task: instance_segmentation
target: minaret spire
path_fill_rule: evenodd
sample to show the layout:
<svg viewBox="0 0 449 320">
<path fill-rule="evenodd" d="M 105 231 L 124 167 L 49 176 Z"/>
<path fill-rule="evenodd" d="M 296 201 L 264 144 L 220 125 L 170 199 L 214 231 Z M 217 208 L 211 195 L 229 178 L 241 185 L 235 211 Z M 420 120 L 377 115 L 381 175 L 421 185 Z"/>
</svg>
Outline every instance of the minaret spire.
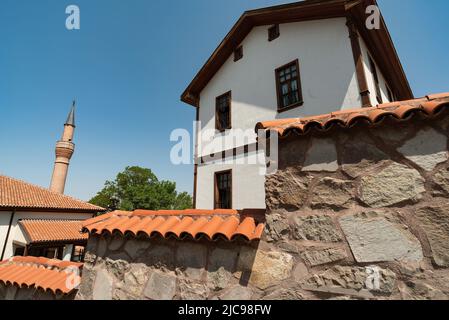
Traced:
<svg viewBox="0 0 449 320">
<path fill-rule="evenodd" d="M 63 194 L 64 192 L 65 186 L 70 160 L 74 152 L 75 148 L 73 141 L 75 125 L 75 100 L 73 103 L 65 124 L 63 134 L 61 140 L 57 142 L 55 151 L 56 157 L 53 173 L 50 186 L 50 190 Z"/>
<path fill-rule="evenodd" d="M 72 106 L 67 118 L 65 125 L 70 125 L 74 127 L 75 127 L 75 106 L 76 102 L 77 101 L 73 100 Z"/>
</svg>

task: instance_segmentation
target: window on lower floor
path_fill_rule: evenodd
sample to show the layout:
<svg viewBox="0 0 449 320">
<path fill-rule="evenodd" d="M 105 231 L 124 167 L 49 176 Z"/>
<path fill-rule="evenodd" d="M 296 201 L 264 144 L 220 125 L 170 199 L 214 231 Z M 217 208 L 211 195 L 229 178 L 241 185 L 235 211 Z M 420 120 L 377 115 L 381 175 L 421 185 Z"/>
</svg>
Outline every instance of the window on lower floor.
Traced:
<svg viewBox="0 0 449 320">
<path fill-rule="evenodd" d="M 300 78 L 299 62 L 296 60 L 292 62 L 279 68 L 275 70 L 276 76 L 276 81 L 278 101 L 278 111 L 284 111 L 302 105 L 303 101 Z"/>
<path fill-rule="evenodd" d="M 220 172 L 215 173 L 215 183 L 214 200 L 215 204 L 214 205 L 215 209 L 232 209 L 232 170 Z"/>
<path fill-rule="evenodd" d="M 216 129 L 221 132 L 226 130 L 231 129 L 231 92 L 228 92 L 216 98 Z"/>
</svg>

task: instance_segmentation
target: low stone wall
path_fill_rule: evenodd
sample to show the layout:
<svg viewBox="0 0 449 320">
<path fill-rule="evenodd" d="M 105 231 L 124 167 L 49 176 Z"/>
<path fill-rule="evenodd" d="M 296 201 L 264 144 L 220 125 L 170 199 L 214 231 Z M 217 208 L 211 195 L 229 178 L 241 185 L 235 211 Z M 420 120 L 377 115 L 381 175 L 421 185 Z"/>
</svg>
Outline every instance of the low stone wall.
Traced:
<svg viewBox="0 0 449 320">
<path fill-rule="evenodd" d="M 126 239 L 119 237 L 108 237 L 90 236 L 83 271 L 82 283 L 76 299 L 93 299 L 97 300 L 148 299 L 162 300 L 181 299 L 249 299 L 262 297 L 264 292 L 255 286 L 259 283 L 262 289 L 286 279 L 293 265 L 290 255 L 279 253 L 265 254 L 257 250 L 257 244 L 251 245 L 244 243 L 231 243 L 224 241 L 212 242 L 204 240 L 199 242 L 156 239 Z M 268 274 L 263 271 L 272 269 L 273 272 Z M 249 283 L 251 279 L 256 279 L 255 283 Z"/>
<path fill-rule="evenodd" d="M 324 135 L 307 136 L 301 137 L 293 135 L 280 142 L 279 172 L 268 177 L 266 185 L 267 221 L 266 240 L 273 249 L 291 255 L 295 261 L 295 270 L 303 270 L 304 279 L 292 287 L 298 288 L 304 297 L 327 298 L 336 297 L 386 299 L 447 299 L 449 295 L 449 220 L 448 121 L 447 117 L 440 120 L 427 120 L 418 119 L 400 124 L 395 122 L 371 129 L 363 127 L 343 131 L 338 129 Z"/>
</svg>

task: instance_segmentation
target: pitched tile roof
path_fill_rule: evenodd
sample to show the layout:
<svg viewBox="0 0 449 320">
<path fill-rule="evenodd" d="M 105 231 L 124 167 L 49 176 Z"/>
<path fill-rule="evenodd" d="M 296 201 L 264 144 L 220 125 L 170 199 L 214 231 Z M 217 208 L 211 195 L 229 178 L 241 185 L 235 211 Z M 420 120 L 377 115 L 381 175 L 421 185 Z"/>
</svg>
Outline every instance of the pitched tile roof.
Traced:
<svg viewBox="0 0 449 320">
<path fill-rule="evenodd" d="M 13 286 L 39 289 L 50 292 L 54 294 L 70 294 L 75 290 L 79 284 L 81 279 L 80 275 L 83 264 L 40 257 L 14 257 L 10 259 L 0 262 L 0 283 Z"/>
<path fill-rule="evenodd" d="M 142 236 L 184 239 L 188 238 L 198 240 L 202 238 L 210 240 L 216 240 L 220 238 L 230 241 L 241 238 L 247 241 L 259 240 L 264 229 L 264 223 L 258 223 L 254 217 L 241 215 L 237 210 L 191 210 L 169 211 L 155 211 L 137 210 L 133 212 L 116 211 L 92 219 L 86 220 L 83 225 L 83 230 L 93 234 L 109 234 L 130 235 L 136 237 Z"/>
<path fill-rule="evenodd" d="M 105 209 L 73 198 L 68 196 L 56 193 L 44 188 L 22 181 L 5 176 L 0 175 L 0 211 L 2 208 L 15 209 L 37 209 L 60 210 L 67 211 L 98 212 L 103 212 Z"/>
<path fill-rule="evenodd" d="M 271 121 L 261 122 L 256 125 L 256 130 L 263 129 L 273 131 L 278 133 L 280 137 L 285 137 L 293 132 L 300 135 L 304 135 L 314 130 L 325 132 L 337 126 L 347 128 L 352 127 L 357 124 L 363 122 L 373 125 L 379 124 L 388 117 L 397 121 L 405 121 L 410 119 L 414 114 L 419 113 L 428 118 L 436 116 L 449 107 L 449 92 L 439 94 L 431 95 L 418 99 L 388 103 L 379 105 L 374 107 L 340 111 L 311 117 L 286 119 Z"/>
<path fill-rule="evenodd" d="M 57 220 L 25 219 L 18 222 L 28 237 L 28 238 L 31 243 L 53 242 L 66 242 L 87 241 L 88 235 L 81 232 L 83 220 Z"/>
</svg>

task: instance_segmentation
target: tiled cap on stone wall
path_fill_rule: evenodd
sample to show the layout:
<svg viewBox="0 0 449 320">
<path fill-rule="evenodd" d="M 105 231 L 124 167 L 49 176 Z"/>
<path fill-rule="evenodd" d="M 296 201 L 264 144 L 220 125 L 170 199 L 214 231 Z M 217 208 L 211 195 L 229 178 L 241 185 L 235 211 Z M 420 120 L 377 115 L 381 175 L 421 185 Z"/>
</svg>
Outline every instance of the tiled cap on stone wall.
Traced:
<svg viewBox="0 0 449 320">
<path fill-rule="evenodd" d="M 388 118 L 398 121 L 407 121 L 414 115 L 418 113 L 430 118 L 438 115 L 445 109 L 449 109 L 449 92 L 439 94 L 431 95 L 418 99 L 383 104 L 373 107 L 349 110 L 337 111 L 332 113 L 309 117 L 301 118 L 284 119 L 271 121 L 261 122 L 256 125 L 256 131 L 262 129 L 277 132 L 280 137 L 286 137 L 292 132 L 300 135 L 304 135 L 314 130 L 324 132 L 336 127 L 349 128 L 354 126 L 359 123 L 363 122 L 372 125 L 380 124 L 384 120 Z"/>
<path fill-rule="evenodd" d="M 83 263 L 78 263 L 40 257 L 14 257 L 10 259 L 0 262 L 0 283 L 7 286 L 16 286 L 20 288 L 31 288 L 38 289 L 55 294 L 70 294 L 76 289 L 81 279 L 80 275 Z"/>
<path fill-rule="evenodd" d="M 156 237 L 182 239 L 191 239 L 198 240 L 202 238 L 213 241 L 221 238 L 230 241 L 241 238 L 247 241 L 260 240 L 265 225 L 256 217 L 245 215 L 238 211 L 234 210 L 180 210 L 158 211 L 137 210 L 133 212 L 116 211 L 87 220 L 83 223 L 83 231 L 93 234 L 117 234 L 123 236 L 130 235 L 134 237 L 144 236 L 145 237 Z"/>
</svg>

